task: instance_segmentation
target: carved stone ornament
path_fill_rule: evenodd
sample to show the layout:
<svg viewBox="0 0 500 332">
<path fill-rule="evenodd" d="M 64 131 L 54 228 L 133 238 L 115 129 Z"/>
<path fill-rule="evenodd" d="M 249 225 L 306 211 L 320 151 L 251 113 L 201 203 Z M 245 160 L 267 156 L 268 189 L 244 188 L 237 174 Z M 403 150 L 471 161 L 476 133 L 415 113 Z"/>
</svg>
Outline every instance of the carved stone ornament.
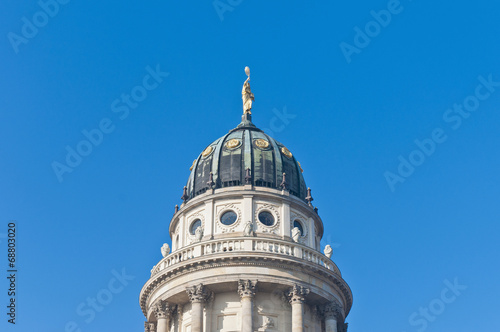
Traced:
<svg viewBox="0 0 500 332">
<path fill-rule="evenodd" d="M 187 287 L 186 291 L 191 302 L 201 302 L 201 303 L 205 302 L 211 297 L 212 293 L 208 291 L 207 291 L 206 287 L 202 284 L 198 284 L 198 285 L 191 287 Z"/>
<path fill-rule="evenodd" d="M 153 312 L 155 316 L 157 319 L 168 318 L 171 313 L 172 309 L 172 308 L 168 302 L 164 300 L 159 300 L 153 307 Z"/>
<path fill-rule="evenodd" d="M 238 292 L 241 298 L 242 297 L 254 297 L 256 291 L 257 281 L 253 282 L 250 280 L 239 280 L 238 285 Z"/>
<path fill-rule="evenodd" d="M 304 303 L 305 301 L 305 297 L 310 293 L 310 289 L 307 288 L 299 285 L 298 284 L 294 284 L 292 288 L 288 291 L 287 296 L 290 303 L 290 304 L 297 303 Z"/>
<path fill-rule="evenodd" d="M 155 323 L 150 322 L 152 323 L 146 321 L 144 324 L 145 329 L 143 330 L 146 332 L 156 332 L 156 328 Z"/>
<path fill-rule="evenodd" d="M 343 321 L 343 308 L 341 304 L 337 301 L 332 301 L 324 306 L 323 311 L 325 318 L 331 317 L 335 317 L 338 321 Z"/>
<path fill-rule="evenodd" d="M 161 248 L 161 253 L 163 257 L 166 257 L 170 252 L 170 246 L 166 243 L 165 242 Z"/>
<path fill-rule="evenodd" d="M 265 328 L 273 328 L 275 327 L 275 323 L 273 318 L 266 316 L 264 316 L 263 323 L 262 327 Z"/>
<path fill-rule="evenodd" d="M 299 228 L 298 227 L 294 227 L 292 230 L 292 238 L 294 242 L 298 243 L 300 242 L 301 232 Z"/>
<path fill-rule="evenodd" d="M 254 234 L 253 227 L 254 229 L 252 221 L 248 221 L 245 225 L 245 227 L 243 232 L 245 237 L 253 236 Z"/>
<path fill-rule="evenodd" d="M 324 253 L 327 258 L 331 258 L 333 251 L 333 250 L 330 245 L 326 245 L 324 249 Z"/>
<path fill-rule="evenodd" d="M 203 227 L 198 227 L 195 232 L 195 238 L 197 242 L 201 241 L 203 237 L 204 231 Z"/>
</svg>

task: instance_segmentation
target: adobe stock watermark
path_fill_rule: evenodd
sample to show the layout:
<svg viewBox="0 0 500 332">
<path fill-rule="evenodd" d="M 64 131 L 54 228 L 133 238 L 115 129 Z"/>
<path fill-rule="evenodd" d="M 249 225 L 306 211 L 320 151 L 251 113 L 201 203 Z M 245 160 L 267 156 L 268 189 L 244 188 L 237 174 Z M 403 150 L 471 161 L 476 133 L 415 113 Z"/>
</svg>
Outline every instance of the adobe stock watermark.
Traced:
<svg viewBox="0 0 500 332">
<path fill-rule="evenodd" d="M 82 163 L 83 159 L 91 154 L 94 148 L 98 146 L 103 142 L 105 134 L 110 134 L 115 130 L 116 126 L 110 118 L 105 117 L 100 120 L 95 128 L 89 130 L 85 129 L 81 131 L 84 138 L 77 143 L 74 147 L 67 145 L 65 148 L 67 153 L 64 162 L 52 161 L 51 166 L 59 182 L 63 182 L 63 175 L 70 173 Z M 169 72 L 161 72 L 159 63 L 154 70 L 150 65 L 145 68 L 147 73 L 143 78 L 141 84 L 135 86 L 131 89 L 130 94 L 122 93 L 121 96 L 113 101 L 110 106 L 111 112 L 117 114 L 120 120 L 125 120 L 129 115 L 132 110 L 137 108 L 141 102 L 145 100 L 150 92 L 158 88 L 165 78 L 169 76 Z"/>
<path fill-rule="evenodd" d="M 235 8 L 236 7 L 240 5 L 244 0 L 214 0 L 212 4 L 221 22 L 224 20 L 224 13 L 228 12 L 232 12 Z"/>
<path fill-rule="evenodd" d="M 76 310 L 76 314 L 84 321 L 79 323 L 73 320 L 66 322 L 64 332 L 82 332 L 83 330 L 80 326 L 84 323 L 88 325 L 94 321 L 98 313 L 103 312 L 106 306 L 109 306 L 114 299 L 116 295 L 120 294 L 130 282 L 135 279 L 135 276 L 129 275 L 126 273 L 125 268 L 122 268 L 120 273 L 114 269 L 110 272 L 113 276 L 108 282 L 106 287 L 99 290 L 94 297 L 87 297 L 86 300 L 77 305 Z"/>
<path fill-rule="evenodd" d="M 382 29 L 387 27 L 392 22 L 393 16 L 400 14 L 404 9 L 399 0 L 389 0 L 386 5 L 386 9 L 382 9 L 378 11 L 372 10 L 371 9 L 370 14 L 373 19 L 369 21 L 365 24 L 363 29 L 357 26 L 356 25 L 353 29 L 355 33 L 352 44 L 342 41 L 339 45 L 341 51 L 344 56 L 347 63 L 351 63 L 353 54 L 360 54 L 362 49 L 366 48 L 371 43 L 372 39 L 376 37 L 381 33 Z"/>
<path fill-rule="evenodd" d="M 392 193 L 395 192 L 397 183 L 403 183 L 415 172 L 416 168 L 420 166 L 431 156 L 436 152 L 438 145 L 444 143 L 448 138 L 446 130 L 441 127 L 437 127 L 431 131 L 430 137 L 419 140 L 418 138 L 414 140 L 416 148 L 409 153 L 407 157 L 400 155 L 398 157 L 399 164 L 396 172 L 385 171 L 383 175 Z M 480 76 L 477 78 L 479 83 L 474 90 L 474 93 L 469 95 L 460 103 L 454 103 L 452 108 L 447 109 L 443 114 L 442 118 L 445 123 L 450 126 L 452 130 L 457 130 L 461 127 L 464 120 L 468 118 L 479 109 L 481 103 L 489 98 L 496 90 L 500 85 L 500 81 L 494 81 L 490 73 L 487 78 Z"/>
<path fill-rule="evenodd" d="M 286 105 L 285 105 L 282 110 L 278 110 L 278 109 L 274 107 L 272 111 L 274 115 L 271 119 L 269 123 L 269 128 L 263 128 L 262 130 L 268 135 L 272 137 L 277 133 L 283 132 L 286 127 L 291 123 L 291 120 L 295 119 L 297 115 L 295 114 L 288 113 Z"/>
<path fill-rule="evenodd" d="M 410 315 L 408 321 L 411 326 L 416 328 L 417 332 L 424 332 L 432 322 L 436 321 L 437 317 L 444 313 L 447 306 L 456 301 L 456 300 L 468 286 L 459 284 L 457 276 L 455 277 L 453 283 L 446 279 L 443 282 L 445 286 L 441 291 L 439 296 L 430 301 L 427 306 L 421 307 Z"/>
<path fill-rule="evenodd" d="M 68 4 L 71 0 L 41 0 L 37 2 L 40 10 L 34 13 L 30 19 L 24 16 L 21 19 L 22 24 L 20 33 L 8 32 L 7 37 L 15 53 L 19 53 L 19 46 L 27 43 L 38 35 L 40 29 L 44 27 L 48 24 L 50 19 L 55 17 L 59 13 L 61 6 Z"/>
</svg>

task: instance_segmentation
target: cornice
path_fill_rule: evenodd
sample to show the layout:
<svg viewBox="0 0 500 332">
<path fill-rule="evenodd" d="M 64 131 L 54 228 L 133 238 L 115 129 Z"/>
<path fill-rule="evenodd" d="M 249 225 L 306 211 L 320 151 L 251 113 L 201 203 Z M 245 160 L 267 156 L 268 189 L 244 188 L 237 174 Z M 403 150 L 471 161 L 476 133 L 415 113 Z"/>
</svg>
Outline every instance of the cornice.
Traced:
<svg viewBox="0 0 500 332">
<path fill-rule="evenodd" d="M 198 271 L 221 267 L 246 266 L 271 266 L 278 269 L 287 270 L 292 270 L 304 273 L 325 279 L 337 287 L 344 299 L 345 305 L 345 315 L 347 316 L 352 305 L 352 293 L 349 287 L 342 277 L 333 271 L 319 265 L 292 256 L 282 257 L 266 257 L 262 255 L 249 252 L 243 256 L 238 252 L 216 254 L 194 258 L 166 269 L 155 275 L 145 284 L 141 291 L 139 300 L 141 308 L 145 316 L 147 315 L 146 303 L 149 296 L 171 279 L 183 276 Z M 290 287 L 294 283 L 290 281 Z M 237 282 L 239 278 L 235 277 Z"/>
</svg>

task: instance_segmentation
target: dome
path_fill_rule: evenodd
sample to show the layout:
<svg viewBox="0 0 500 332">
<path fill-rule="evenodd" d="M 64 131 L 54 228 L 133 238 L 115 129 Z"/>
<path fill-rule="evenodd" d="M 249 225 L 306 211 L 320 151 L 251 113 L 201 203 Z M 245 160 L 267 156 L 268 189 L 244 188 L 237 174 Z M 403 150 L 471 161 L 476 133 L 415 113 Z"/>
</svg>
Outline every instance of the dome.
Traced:
<svg viewBox="0 0 500 332">
<path fill-rule="evenodd" d="M 213 189 L 236 186 L 253 185 L 255 190 L 261 187 L 273 188 L 281 190 L 283 186 L 283 180 L 285 180 L 285 189 L 293 195 L 305 200 L 307 192 L 307 188 L 302 173 L 300 165 L 286 146 L 266 134 L 252 123 L 250 114 L 245 114 L 240 124 L 225 135 L 208 145 L 193 163 L 183 199 L 186 201 L 205 192 L 209 189 Z"/>
</svg>

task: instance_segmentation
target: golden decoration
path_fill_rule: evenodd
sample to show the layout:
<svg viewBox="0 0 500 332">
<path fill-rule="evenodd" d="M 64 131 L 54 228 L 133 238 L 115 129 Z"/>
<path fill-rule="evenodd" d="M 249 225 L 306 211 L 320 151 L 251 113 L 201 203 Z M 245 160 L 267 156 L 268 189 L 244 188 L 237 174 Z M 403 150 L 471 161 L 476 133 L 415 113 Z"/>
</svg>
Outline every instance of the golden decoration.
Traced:
<svg viewBox="0 0 500 332">
<path fill-rule="evenodd" d="M 297 161 L 299 167 L 302 173 L 304 172 L 304 171 L 301 166 L 300 162 Z"/>
<path fill-rule="evenodd" d="M 282 153 L 287 157 L 291 159 L 293 155 L 292 154 L 286 147 L 282 147 L 281 150 Z"/>
<path fill-rule="evenodd" d="M 228 141 L 225 144 L 228 149 L 233 149 L 238 147 L 242 144 L 241 143 L 238 139 L 232 139 Z"/>
<path fill-rule="evenodd" d="M 269 147 L 269 142 L 266 140 L 262 139 L 259 139 L 255 140 L 255 145 L 260 148 L 263 149 L 265 149 Z"/>
<path fill-rule="evenodd" d="M 196 161 L 196 159 L 195 159 L 192 164 L 189 170 L 192 171 L 195 165 Z"/>
<path fill-rule="evenodd" d="M 212 146 L 208 146 L 202 153 L 202 156 L 205 157 L 209 156 L 212 152 L 213 151 L 213 147 Z"/>
</svg>

